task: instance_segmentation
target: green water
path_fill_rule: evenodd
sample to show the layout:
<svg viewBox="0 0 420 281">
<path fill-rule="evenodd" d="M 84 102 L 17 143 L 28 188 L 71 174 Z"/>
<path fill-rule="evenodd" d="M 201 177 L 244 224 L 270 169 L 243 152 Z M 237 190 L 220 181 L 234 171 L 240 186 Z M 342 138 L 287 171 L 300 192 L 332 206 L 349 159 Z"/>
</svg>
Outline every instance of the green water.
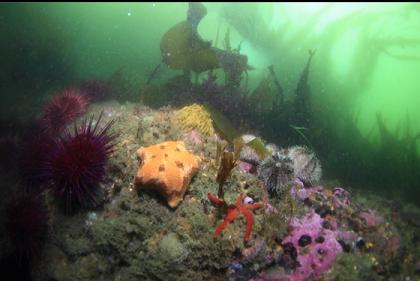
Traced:
<svg viewBox="0 0 420 281">
<path fill-rule="evenodd" d="M 420 3 L 166 3 L 0 3 L 0 279 L 25 281 L 40 280 L 328 280 L 420 280 Z"/>
<path fill-rule="evenodd" d="M 245 4 L 205 3 L 208 12 L 198 27 L 199 34 L 206 40 L 211 40 L 214 46 L 222 48 L 226 31 L 230 29 L 230 41 L 233 49 L 241 43 L 240 52 L 248 57 L 248 63 L 256 69 L 249 71 L 248 89 L 253 90 L 262 78 L 268 75 L 267 66 L 273 64 L 287 100 L 291 98 L 307 59 L 308 49 L 317 49 L 310 70 L 309 82 L 314 104 L 337 132 L 346 133 L 345 116 L 352 116 L 362 137 L 375 150 L 381 142 L 377 124 L 377 114 L 381 114 L 387 129 L 399 140 L 410 138 L 416 143 L 418 156 L 419 139 L 414 137 L 420 133 L 420 94 L 420 37 L 418 31 L 420 27 L 420 4 L 414 3 L 369 4 L 359 3 L 311 3 L 307 4 L 291 3 L 249 3 Z M 43 4 L 0 4 L 1 64 L 1 116 L 4 120 L 29 118 L 39 113 L 39 106 L 57 89 L 83 79 L 94 78 L 106 79 L 119 70 L 135 89 L 128 98 L 137 102 L 139 90 L 155 67 L 161 61 L 160 40 L 170 27 L 186 18 L 188 3 L 109 3 L 105 4 L 47 3 Z M 170 78 L 183 72 L 163 66 L 153 80 L 155 84 L 164 83 Z M 352 132 L 343 139 L 351 146 Z M 326 150 L 335 148 L 321 147 Z M 408 176 L 415 177 L 410 171 Z"/>
</svg>

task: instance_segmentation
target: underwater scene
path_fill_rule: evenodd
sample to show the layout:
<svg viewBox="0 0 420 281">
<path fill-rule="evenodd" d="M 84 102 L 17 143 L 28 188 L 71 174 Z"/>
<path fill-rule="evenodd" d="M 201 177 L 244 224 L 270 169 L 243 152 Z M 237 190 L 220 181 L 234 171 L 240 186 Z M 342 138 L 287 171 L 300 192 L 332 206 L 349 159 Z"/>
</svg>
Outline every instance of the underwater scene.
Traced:
<svg viewBox="0 0 420 281">
<path fill-rule="evenodd" d="M 333 281 L 420 280 L 420 3 L 210 3 L 188 2 L 168 3 L 147 2 L 143 3 L 0 3 L 0 280 L 63 281 L 205 280 L 212 281 L 285 281 L 324 280 Z"/>
</svg>

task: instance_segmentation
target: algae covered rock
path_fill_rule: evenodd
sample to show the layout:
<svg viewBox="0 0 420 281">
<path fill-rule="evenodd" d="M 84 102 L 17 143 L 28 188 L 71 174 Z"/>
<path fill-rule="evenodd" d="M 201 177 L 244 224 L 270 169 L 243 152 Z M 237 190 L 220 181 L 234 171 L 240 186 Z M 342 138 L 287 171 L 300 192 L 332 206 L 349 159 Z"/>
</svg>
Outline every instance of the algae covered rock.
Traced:
<svg viewBox="0 0 420 281">
<path fill-rule="evenodd" d="M 170 259 L 178 260 L 180 262 L 185 259 L 188 253 L 187 249 L 185 247 L 179 240 L 179 239 L 175 233 L 170 233 L 164 237 L 159 243 L 158 248 L 159 250 L 162 254 L 162 256 L 166 256 Z"/>
<path fill-rule="evenodd" d="M 337 257 L 336 262 L 332 269 L 327 273 L 326 273 L 324 277 L 326 280 L 345 281 L 357 281 L 362 280 L 370 281 L 383 280 L 373 269 L 374 263 L 370 257 L 356 254 L 342 253 Z"/>
</svg>

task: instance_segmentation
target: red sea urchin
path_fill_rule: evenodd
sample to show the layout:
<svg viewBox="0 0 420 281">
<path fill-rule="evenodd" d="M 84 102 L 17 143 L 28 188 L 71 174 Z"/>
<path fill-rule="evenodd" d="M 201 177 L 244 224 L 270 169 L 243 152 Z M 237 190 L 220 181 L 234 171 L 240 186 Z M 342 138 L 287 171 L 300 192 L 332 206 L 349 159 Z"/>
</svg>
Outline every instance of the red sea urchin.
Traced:
<svg viewBox="0 0 420 281">
<path fill-rule="evenodd" d="M 43 245 L 47 236 L 49 225 L 49 214 L 48 209 L 42 196 L 31 194 L 27 194 L 18 196 L 10 205 L 7 210 L 7 216 L 6 229 L 12 243 L 15 248 L 15 252 L 18 258 L 22 262 L 29 261 L 31 258 L 39 256 Z"/>
<path fill-rule="evenodd" d="M 51 182 L 50 188 L 57 197 L 64 199 L 66 210 L 69 211 L 76 205 L 89 206 L 94 206 L 98 204 L 98 196 L 102 193 L 99 184 L 104 181 L 106 171 L 106 167 L 109 156 L 113 151 L 114 141 L 117 135 L 109 135 L 108 131 L 114 121 L 107 122 L 101 129 L 99 125 L 102 115 L 102 113 L 94 125 L 93 115 L 89 120 L 85 119 L 79 128 L 75 126 L 73 133 L 67 128 L 55 142 L 54 148 L 49 158 L 47 170 L 48 176 Z"/>
<path fill-rule="evenodd" d="M 87 106 L 87 100 L 85 96 L 78 89 L 74 88 L 67 88 L 62 91 L 57 95 L 53 97 L 51 101 L 44 107 L 43 111 L 41 124 L 43 129 L 52 135 L 60 133 L 66 126 L 72 122 L 78 117 L 85 113 Z"/>
</svg>

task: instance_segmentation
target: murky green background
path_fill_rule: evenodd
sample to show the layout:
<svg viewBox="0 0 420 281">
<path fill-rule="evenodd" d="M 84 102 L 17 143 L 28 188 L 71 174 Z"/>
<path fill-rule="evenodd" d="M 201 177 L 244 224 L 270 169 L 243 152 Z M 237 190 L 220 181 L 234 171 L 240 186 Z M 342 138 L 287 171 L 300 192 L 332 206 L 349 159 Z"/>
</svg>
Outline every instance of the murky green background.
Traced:
<svg viewBox="0 0 420 281">
<path fill-rule="evenodd" d="M 267 66 L 273 64 L 288 97 L 292 95 L 306 60 L 309 49 L 317 49 L 311 68 L 310 81 L 315 102 L 330 115 L 338 130 L 347 128 L 341 126 L 341 117 L 350 115 L 357 120 L 357 125 L 364 137 L 378 144 L 377 114 L 381 114 L 389 130 L 400 139 L 412 137 L 420 133 L 420 3 L 338 3 L 334 4 L 320 3 L 301 4 L 297 3 L 249 3 L 245 4 L 205 3 L 208 13 L 199 26 L 199 35 L 221 48 L 225 32 L 230 28 L 232 47 L 242 42 L 241 53 L 248 56 L 249 64 L 257 68 L 249 72 L 250 88 L 254 87 L 268 73 Z M 44 4 L 0 4 L 0 66 L 1 119 L 29 118 L 39 111 L 39 105 L 55 90 L 80 79 L 95 78 L 104 78 L 121 69 L 128 78 L 137 85 L 144 83 L 153 69 L 161 60 L 159 45 L 161 37 L 171 26 L 185 19 L 188 3 L 79 3 L 48 3 Z M 157 76 L 156 82 L 164 82 L 177 72 L 164 67 Z M 232 19 L 239 20 L 239 24 L 232 24 Z M 419 136 L 416 143 L 420 146 Z"/>
</svg>

